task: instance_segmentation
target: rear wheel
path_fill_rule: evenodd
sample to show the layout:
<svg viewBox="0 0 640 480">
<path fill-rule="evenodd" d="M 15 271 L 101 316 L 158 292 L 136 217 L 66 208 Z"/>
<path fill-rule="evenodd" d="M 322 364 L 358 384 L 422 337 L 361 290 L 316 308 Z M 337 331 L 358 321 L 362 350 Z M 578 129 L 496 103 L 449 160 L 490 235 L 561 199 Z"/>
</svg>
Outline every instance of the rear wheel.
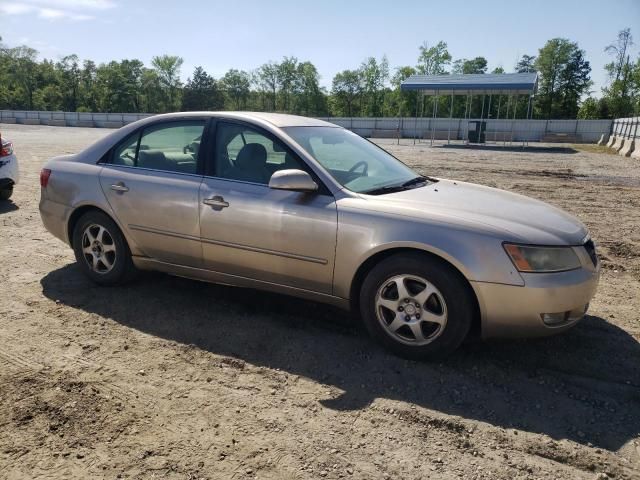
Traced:
<svg viewBox="0 0 640 480">
<path fill-rule="evenodd" d="M 439 259 L 420 254 L 396 254 L 382 261 L 370 271 L 362 286 L 360 296 L 360 308 L 365 325 L 372 336 L 390 350 L 401 356 L 414 359 L 443 357 L 452 352 L 462 343 L 470 329 L 475 311 L 472 294 L 459 273 Z"/>
<path fill-rule="evenodd" d="M 103 285 L 115 285 L 123 283 L 130 279 L 135 271 L 131 258 L 131 254 L 125 239 L 115 222 L 104 213 L 96 211 L 91 211 L 82 215 L 76 223 L 73 233 L 73 247 L 76 259 L 80 267 L 87 276 L 96 283 Z"/>
<path fill-rule="evenodd" d="M 0 200 L 4 201 L 9 200 L 13 193 L 13 186 L 10 186 L 0 190 Z"/>
</svg>

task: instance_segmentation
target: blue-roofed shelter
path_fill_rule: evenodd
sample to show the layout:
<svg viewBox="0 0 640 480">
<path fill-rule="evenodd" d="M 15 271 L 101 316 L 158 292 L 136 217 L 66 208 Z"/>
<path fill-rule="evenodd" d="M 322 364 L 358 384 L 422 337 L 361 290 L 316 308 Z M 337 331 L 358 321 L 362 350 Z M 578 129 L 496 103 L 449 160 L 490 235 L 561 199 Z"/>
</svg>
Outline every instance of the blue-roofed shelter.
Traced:
<svg viewBox="0 0 640 480">
<path fill-rule="evenodd" d="M 467 116 L 467 102 L 470 121 L 471 110 L 470 106 L 474 96 L 482 96 L 482 112 L 480 118 L 480 129 L 484 128 L 484 117 L 485 97 L 489 95 L 489 105 L 487 110 L 491 109 L 491 100 L 493 96 L 507 95 L 511 104 L 511 98 L 526 94 L 529 98 L 526 118 L 530 118 L 531 110 L 531 101 L 537 89 L 538 77 L 536 72 L 530 73 L 477 74 L 415 75 L 411 75 L 400 84 L 401 91 L 419 91 L 421 99 L 425 96 L 451 96 L 450 119 L 452 114 L 454 96 L 468 96 L 465 105 L 465 120 Z M 437 102 L 434 102 L 433 118 L 437 117 Z M 516 110 L 514 107 L 513 112 L 515 117 Z M 466 141 L 469 139 L 468 129 Z M 432 144 L 433 142 L 433 129 L 432 131 Z"/>
<path fill-rule="evenodd" d="M 534 94 L 537 87 L 537 73 L 506 73 L 504 74 L 457 74 L 435 75 L 413 75 L 404 80 L 401 84 L 401 90 L 419 90 L 428 95 L 434 95 L 438 93 L 442 95 L 452 94 L 457 95 L 480 95 L 484 94 L 507 95 L 527 95 Z"/>
</svg>

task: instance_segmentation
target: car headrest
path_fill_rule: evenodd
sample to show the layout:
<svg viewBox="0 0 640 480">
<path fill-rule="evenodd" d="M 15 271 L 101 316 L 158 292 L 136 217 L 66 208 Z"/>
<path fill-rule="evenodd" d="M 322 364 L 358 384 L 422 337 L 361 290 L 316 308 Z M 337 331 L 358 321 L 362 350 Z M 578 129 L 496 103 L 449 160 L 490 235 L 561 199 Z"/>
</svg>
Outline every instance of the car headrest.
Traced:
<svg viewBox="0 0 640 480">
<path fill-rule="evenodd" d="M 245 145 L 244 145 L 238 154 L 235 161 L 235 166 L 241 169 L 246 170 L 264 166 L 267 161 L 267 153 L 266 149 L 262 144 L 256 143 L 250 143 Z"/>
<path fill-rule="evenodd" d="M 138 154 L 138 167 L 162 170 L 166 168 L 166 159 L 164 154 L 162 151 L 154 150 L 147 150 L 145 151 L 141 150 Z"/>
</svg>

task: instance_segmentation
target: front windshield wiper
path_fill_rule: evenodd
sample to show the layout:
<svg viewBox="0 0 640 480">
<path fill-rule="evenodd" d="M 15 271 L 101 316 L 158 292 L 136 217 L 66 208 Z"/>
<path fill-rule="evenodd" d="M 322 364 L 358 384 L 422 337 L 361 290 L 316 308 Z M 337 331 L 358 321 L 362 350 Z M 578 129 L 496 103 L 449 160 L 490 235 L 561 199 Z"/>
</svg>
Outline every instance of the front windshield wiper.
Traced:
<svg viewBox="0 0 640 480">
<path fill-rule="evenodd" d="M 422 176 L 418 176 L 405 182 L 400 186 L 405 187 L 407 187 L 419 184 L 428 182 L 430 180 L 426 177 Z"/>
<path fill-rule="evenodd" d="M 423 186 L 419 184 L 425 184 L 431 180 L 427 177 L 419 176 L 398 185 L 390 185 L 376 188 L 366 191 L 360 193 L 371 195 L 377 195 L 402 191 L 407 190 L 421 186 Z"/>
</svg>

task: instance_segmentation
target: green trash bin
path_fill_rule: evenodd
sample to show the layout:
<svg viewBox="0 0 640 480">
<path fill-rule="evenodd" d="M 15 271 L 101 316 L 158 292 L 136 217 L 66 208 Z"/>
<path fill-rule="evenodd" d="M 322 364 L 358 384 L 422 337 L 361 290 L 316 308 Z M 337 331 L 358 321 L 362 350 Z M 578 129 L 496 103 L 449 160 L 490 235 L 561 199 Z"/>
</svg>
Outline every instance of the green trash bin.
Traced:
<svg viewBox="0 0 640 480">
<path fill-rule="evenodd" d="M 468 125 L 468 141 L 471 143 L 486 143 L 486 133 L 485 135 L 486 127 L 486 121 L 470 121 Z"/>
</svg>

